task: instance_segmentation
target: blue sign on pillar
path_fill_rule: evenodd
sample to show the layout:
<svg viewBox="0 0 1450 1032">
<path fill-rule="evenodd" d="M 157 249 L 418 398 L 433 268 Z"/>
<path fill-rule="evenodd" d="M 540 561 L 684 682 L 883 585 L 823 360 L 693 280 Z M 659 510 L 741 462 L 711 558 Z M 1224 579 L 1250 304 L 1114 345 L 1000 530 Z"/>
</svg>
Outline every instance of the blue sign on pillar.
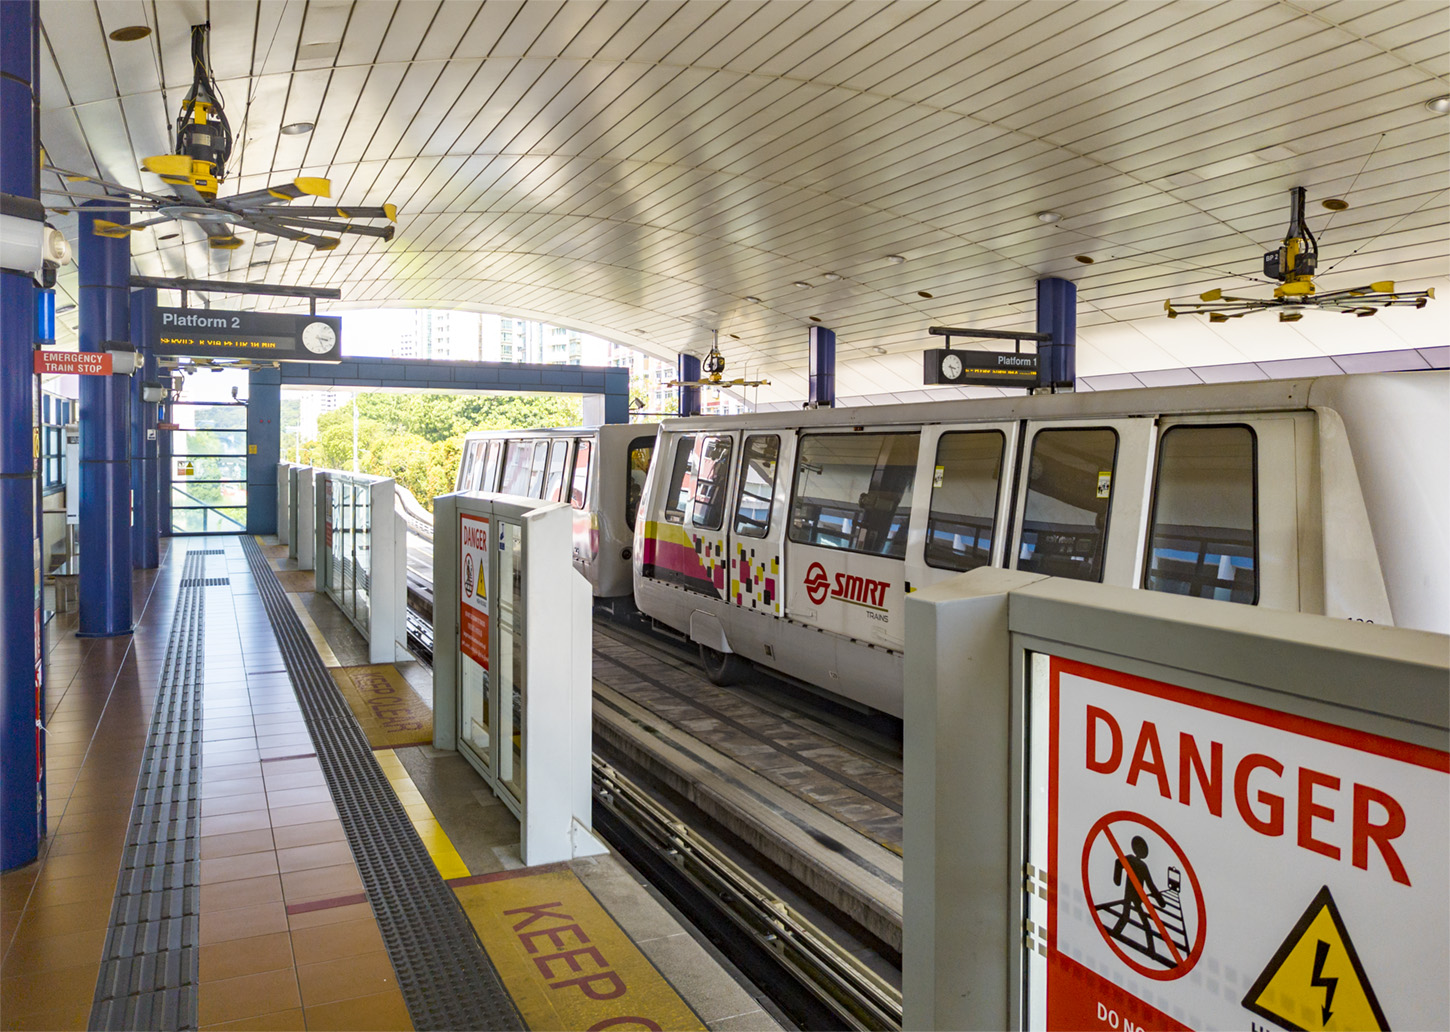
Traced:
<svg viewBox="0 0 1450 1032">
<path fill-rule="evenodd" d="M 811 407 L 832 408 L 835 402 L 836 336 L 832 330 L 819 326 L 811 326 L 809 330 L 808 368 L 809 386 L 808 400 Z"/>
<path fill-rule="evenodd" d="M 1038 343 L 1039 385 L 1057 388 L 1074 388 L 1075 382 L 1076 284 L 1070 281 L 1057 278 L 1048 278 L 1037 281 L 1037 333 L 1051 334 L 1051 343 Z"/>
<path fill-rule="evenodd" d="M 143 344 L 149 340 L 150 325 L 154 315 L 157 292 L 153 287 L 132 291 L 130 308 L 132 341 L 136 343 L 139 363 L 137 372 L 131 379 L 131 425 L 130 430 L 131 486 L 133 513 L 131 532 L 132 564 L 136 569 L 155 569 L 159 564 L 159 445 L 157 427 L 159 408 L 156 402 L 147 402 L 144 396 L 146 385 L 156 385 L 159 381 L 158 363 L 154 352 Z"/>
<path fill-rule="evenodd" d="M 692 355 L 681 353 L 678 358 L 677 371 L 677 379 L 683 383 L 678 389 L 678 407 L 680 416 L 698 416 L 701 412 L 700 388 L 696 386 L 686 386 L 685 382 L 699 381 L 701 373 L 700 359 Z"/>
</svg>

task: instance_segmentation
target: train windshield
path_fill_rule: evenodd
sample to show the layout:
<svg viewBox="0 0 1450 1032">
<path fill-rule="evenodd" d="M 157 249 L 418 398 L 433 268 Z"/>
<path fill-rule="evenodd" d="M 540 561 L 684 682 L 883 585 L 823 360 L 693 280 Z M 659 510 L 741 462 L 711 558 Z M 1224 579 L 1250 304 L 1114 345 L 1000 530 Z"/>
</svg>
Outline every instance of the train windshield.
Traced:
<svg viewBox="0 0 1450 1032">
<path fill-rule="evenodd" d="M 789 536 L 795 542 L 900 558 L 904 558 L 919 440 L 918 433 L 807 434 L 801 440 Z"/>
</svg>

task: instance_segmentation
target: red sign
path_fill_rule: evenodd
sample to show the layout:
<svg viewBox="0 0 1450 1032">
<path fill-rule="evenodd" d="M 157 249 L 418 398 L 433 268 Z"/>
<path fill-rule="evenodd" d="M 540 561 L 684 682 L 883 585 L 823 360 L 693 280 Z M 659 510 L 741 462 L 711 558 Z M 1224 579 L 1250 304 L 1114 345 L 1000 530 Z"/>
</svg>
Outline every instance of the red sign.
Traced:
<svg viewBox="0 0 1450 1032">
<path fill-rule="evenodd" d="M 489 667 L 489 607 L 487 569 L 488 559 L 489 521 L 485 518 L 460 512 L 460 651 L 487 671 Z"/>
<path fill-rule="evenodd" d="M 112 373 L 112 356 L 108 353 L 101 353 L 66 351 L 35 351 L 34 356 L 34 373 L 39 374 L 59 374 L 108 375 Z"/>
</svg>

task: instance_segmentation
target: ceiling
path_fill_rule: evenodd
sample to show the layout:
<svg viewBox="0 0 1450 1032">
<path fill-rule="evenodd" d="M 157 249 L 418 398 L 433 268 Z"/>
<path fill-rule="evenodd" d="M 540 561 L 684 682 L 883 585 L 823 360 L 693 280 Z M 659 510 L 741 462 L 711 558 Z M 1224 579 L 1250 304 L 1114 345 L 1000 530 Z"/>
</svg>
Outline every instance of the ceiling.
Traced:
<svg viewBox="0 0 1450 1032">
<path fill-rule="evenodd" d="M 1219 286 L 1267 296 L 1260 257 L 1285 235 L 1291 186 L 1306 186 L 1324 290 L 1392 278 L 1408 289 L 1450 285 L 1450 117 L 1427 110 L 1425 101 L 1450 92 L 1450 3 L 1400 0 L 1174 2 L 663 0 L 484 1 L 42 0 L 42 142 L 52 163 L 154 192 L 161 182 L 138 169 L 142 157 L 170 152 L 170 127 L 190 83 L 189 26 L 211 20 L 211 64 L 237 138 L 222 196 L 301 176 L 328 176 L 336 204 L 399 206 L 395 239 L 347 238 L 331 253 L 247 233 L 239 251 L 210 251 L 198 226 L 166 224 L 131 235 L 136 273 L 340 288 L 344 307 L 428 306 L 500 312 L 573 327 L 665 356 L 706 350 L 716 330 L 732 376 L 769 377 L 761 403 L 804 398 L 807 328 L 818 323 L 837 332 L 840 395 L 906 395 L 919 389 L 928 325 L 1033 330 L 1036 280 L 1060 276 L 1078 283 L 1079 374 L 1098 375 L 1407 348 L 1444 342 L 1442 304 L 1363 319 L 1316 312 L 1289 326 L 1265 313 L 1211 327 L 1197 318 L 1165 319 L 1162 302 Z M 219 307 L 285 308 L 286 299 L 217 297 Z M 107 33 L 134 24 L 154 29 L 141 41 L 113 42 Z M 62 271 L 60 304 L 75 298 L 75 265 Z M 308 135 L 280 136 L 282 124 L 315 122 Z M 1324 210 L 1325 198 L 1348 200 L 1348 211 Z M 74 241 L 74 215 L 57 223 Z"/>
</svg>

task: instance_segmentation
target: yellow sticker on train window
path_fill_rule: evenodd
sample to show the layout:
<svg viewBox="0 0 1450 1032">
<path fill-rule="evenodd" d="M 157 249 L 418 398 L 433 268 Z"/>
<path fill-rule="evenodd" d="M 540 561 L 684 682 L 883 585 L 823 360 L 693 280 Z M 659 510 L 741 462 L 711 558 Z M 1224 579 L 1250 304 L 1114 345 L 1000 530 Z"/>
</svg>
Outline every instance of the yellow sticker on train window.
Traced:
<svg viewBox="0 0 1450 1032">
<path fill-rule="evenodd" d="M 938 488 L 942 487 L 944 478 L 944 466 L 938 465 L 934 467 L 933 483 L 933 487 Z"/>
<path fill-rule="evenodd" d="M 1110 497 L 1111 489 L 1112 471 L 1099 471 L 1098 475 L 1096 497 L 1099 499 L 1106 499 Z"/>
</svg>

